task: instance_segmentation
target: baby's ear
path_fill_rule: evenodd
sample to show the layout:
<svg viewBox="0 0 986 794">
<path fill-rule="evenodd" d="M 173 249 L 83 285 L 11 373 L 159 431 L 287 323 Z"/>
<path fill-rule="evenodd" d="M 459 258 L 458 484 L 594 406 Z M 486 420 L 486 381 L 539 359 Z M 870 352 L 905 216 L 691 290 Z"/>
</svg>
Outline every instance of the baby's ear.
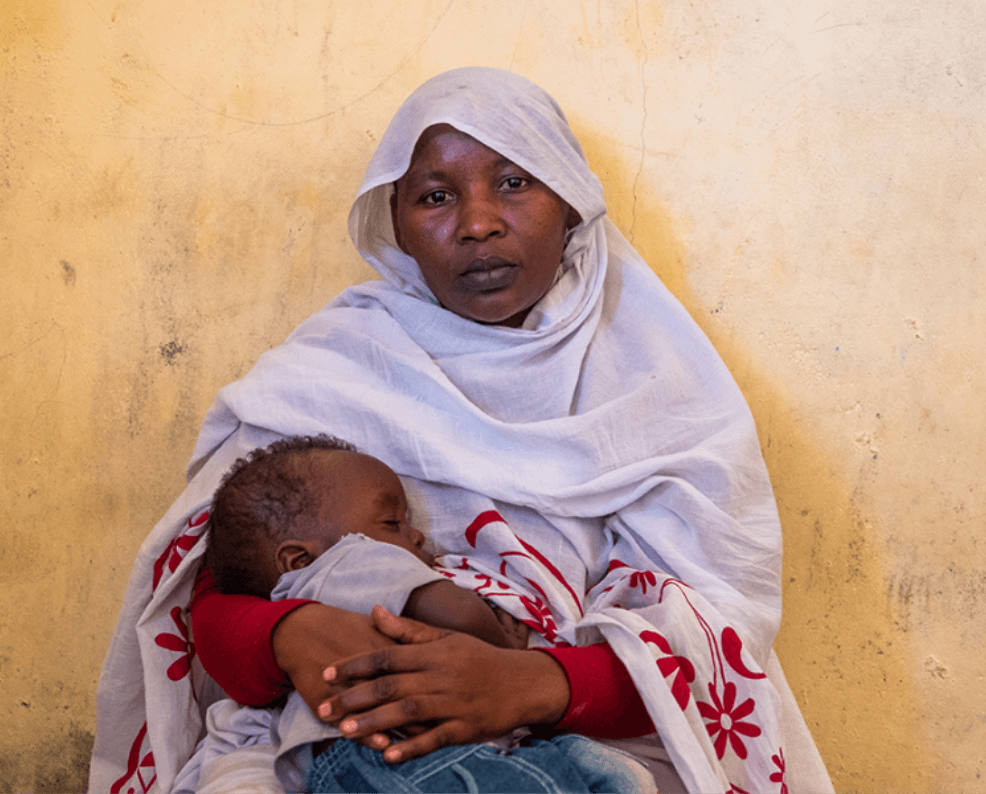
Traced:
<svg viewBox="0 0 986 794">
<path fill-rule="evenodd" d="M 317 544 L 312 541 L 290 539 L 280 543 L 275 552 L 276 563 L 279 574 L 303 568 L 311 564 L 318 555 L 319 551 Z"/>
</svg>

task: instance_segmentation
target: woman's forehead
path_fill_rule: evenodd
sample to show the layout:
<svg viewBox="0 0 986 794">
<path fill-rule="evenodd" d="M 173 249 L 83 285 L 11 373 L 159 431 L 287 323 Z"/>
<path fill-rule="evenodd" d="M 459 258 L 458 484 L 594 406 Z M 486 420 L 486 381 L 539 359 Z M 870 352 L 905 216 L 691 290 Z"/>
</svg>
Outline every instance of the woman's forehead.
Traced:
<svg viewBox="0 0 986 794">
<path fill-rule="evenodd" d="M 471 156 L 474 160 L 477 153 L 481 155 L 483 166 L 496 168 L 517 165 L 509 157 L 493 149 L 469 134 L 461 131 L 449 124 L 442 123 L 430 126 L 421 134 L 416 142 L 408 168 L 400 179 L 426 180 L 446 176 L 445 169 L 452 163 L 466 165 Z"/>
</svg>

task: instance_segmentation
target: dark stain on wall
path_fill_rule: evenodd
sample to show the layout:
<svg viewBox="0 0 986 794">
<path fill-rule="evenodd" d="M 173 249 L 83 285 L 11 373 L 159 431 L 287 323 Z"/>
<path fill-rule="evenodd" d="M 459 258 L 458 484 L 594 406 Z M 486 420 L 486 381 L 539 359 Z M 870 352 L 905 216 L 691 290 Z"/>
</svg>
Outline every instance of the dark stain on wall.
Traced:
<svg viewBox="0 0 986 794">
<path fill-rule="evenodd" d="M 956 564 L 951 564 L 945 571 L 937 570 L 923 572 L 919 566 L 902 566 L 901 570 L 889 577 L 886 586 L 886 596 L 892 618 L 899 631 L 906 632 L 913 628 L 916 621 L 945 619 L 953 613 L 962 615 L 965 625 L 974 626 L 986 616 L 986 572 L 961 568 Z"/>
<path fill-rule="evenodd" d="M 60 264 L 62 269 L 62 277 L 66 285 L 70 286 L 74 286 L 76 281 L 76 270 L 70 263 L 65 260 L 60 260 Z"/>
<path fill-rule="evenodd" d="M 185 351 L 185 347 L 177 341 L 173 340 L 160 345 L 159 350 L 161 356 L 168 365 L 174 365 L 177 357 Z"/>
<path fill-rule="evenodd" d="M 16 766 L 14 760 L 6 754 L 0 755 L 0 791 L 4 794 L 8 794 L 13 791 L 11 782 L 14 778 L 16 773 Z"/>
<path fill-rule="evenodd" d="M 59 742 L 54 743 L 59 747 L 58 753 L 45 753 L 39 754 L 37 767 L 35 771 L 33 791 L 39 794 L 51 792 L 78 792 L 87 791 L 90 759 L 93 745 L 93 734 L 71 725 L 68 734 Z"/>
</svg>

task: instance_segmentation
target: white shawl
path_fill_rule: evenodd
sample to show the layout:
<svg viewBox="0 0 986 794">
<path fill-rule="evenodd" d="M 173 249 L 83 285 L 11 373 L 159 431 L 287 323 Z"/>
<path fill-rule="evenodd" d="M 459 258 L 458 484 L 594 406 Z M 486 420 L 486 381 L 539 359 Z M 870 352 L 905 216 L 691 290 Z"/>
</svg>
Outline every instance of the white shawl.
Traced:
<svg viewBox="0 0 986 794">
<path fill-rule="evenodd" d="M 238 455 L 282 435 L 329 432 L 384 460 L 403 477 L 417 525 L 439 551 L 459 556 L 485 596 L 508 591 L 502 605 L 538 626 L 546 643 L 586 644 L 606 639 L 627 667 L 676 767 L 690 791 L 826 791 L 831 786 L 770 649 L 780 618 L 781 535 L 771 488 L 746 402 L 705 336 L 606 217 L 601 188 L 557 104 L 543 91 L 521 77 L 493 69 L 471 68 L 445 73 L 424 84 L 400 107 L 371 161 L 348 220 L 358 250 L 386 280 L 351 287 L 298 327 L 283 345 L 263 355 L 247 377 L 222 389 L 205 421 L 189 468 L 189 487 L 143 545 L 100 685 L 100 720 L 93 762 L 92 790 L 138 790 L 154 776 L 165 792 L 196 743 L 210 684 L 191 653 L 184 612 L 201 548 L 202 514 L 222 473 Z M 577 210 L 583 220 L 571 235 L 556 282 L 519 329 L 480 325 L 437 306 L 413 260 L 396 247 L 388 204 L 393 182 L 407 170 L 415 142 L 424 128 L 448 122 L 528 170 Z"/>
</svg>

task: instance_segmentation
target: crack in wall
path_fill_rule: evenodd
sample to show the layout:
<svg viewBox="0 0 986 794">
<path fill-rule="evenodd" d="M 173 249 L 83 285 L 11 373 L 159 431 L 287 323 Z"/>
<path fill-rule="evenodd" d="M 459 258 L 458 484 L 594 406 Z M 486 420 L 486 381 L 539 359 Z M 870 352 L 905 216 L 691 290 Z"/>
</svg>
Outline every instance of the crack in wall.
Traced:
<svg viewBox="0 0 986 794">
<path fill-rule="evenodd" d="M 642 27 L 640 23 L 640 11 L 639 0 L 634 5 L 636 25 L 641 46 L 644 52 L 644 56 L 640 67 L 640 82 L 642 94 L 641 100 L 643 113 L 641 121 L 640 136 L 640 153 L 638 167 L 633 181 L 632 192 L 631 220 L 628 232 L 628 238 L 632 245 L 634 241 L 637 216 L 638 188 L 643 171 L 646 147 L 646 131 L 648 115 L 647 100 L 646 70 L 649 59 L 649 49 L 646 43 Z"/>
</svg>

